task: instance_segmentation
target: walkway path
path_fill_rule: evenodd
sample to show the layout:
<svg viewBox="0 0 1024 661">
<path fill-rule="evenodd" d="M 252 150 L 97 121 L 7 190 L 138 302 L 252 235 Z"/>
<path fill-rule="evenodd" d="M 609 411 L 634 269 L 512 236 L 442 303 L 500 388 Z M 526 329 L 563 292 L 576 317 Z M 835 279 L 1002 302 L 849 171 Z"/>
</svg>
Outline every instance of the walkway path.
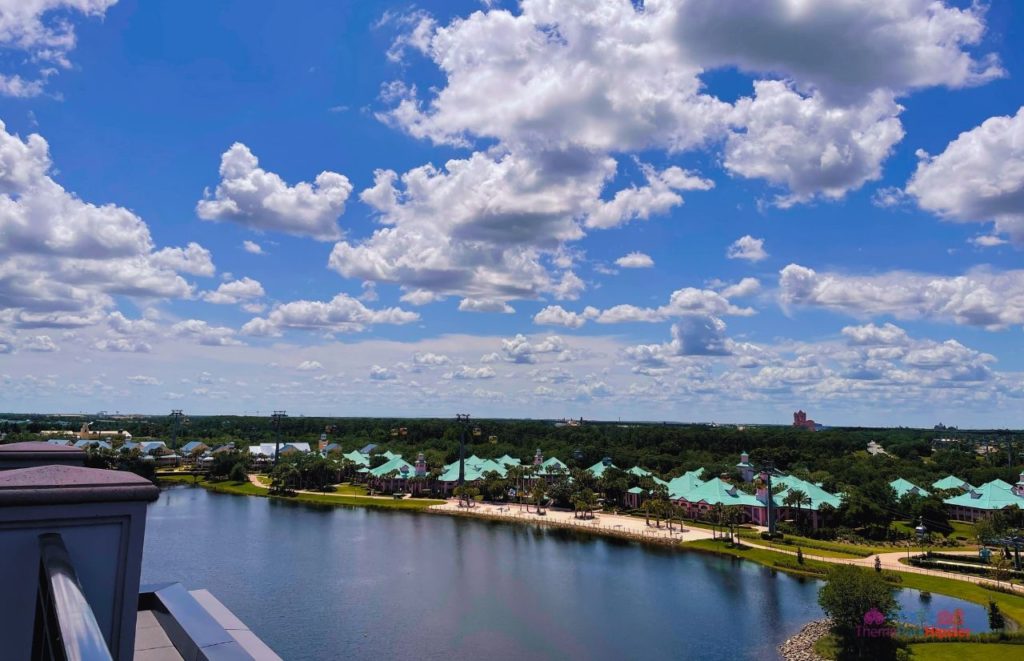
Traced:
<svg viewBox="0 0 1024 661">
<path fill-rule="evenodd" d="M 803 552 L 804 557 L 827 563 L 855 565 L 865 567 L 874 568 L 876 556 L 879 560 L 882 569 L 900 572 L 929 575 L 937 577 L 1011 589 L 1018 594 L 1024 595 L 1024 586 L 1013 584 L 1009 582 L 999 582 L 991 579 L 970 575 L 916 567 L 900 563 L 899 559 L 907 557 L 907 551 L 876 554 L 865 558 L 840 558 L 815 555 L 807 552 Z M 792 555 L 796 555 L 796 551 L 790 551 L 755 543 L 748 540 L 742 540 L 743 544 L 759 549 Z"/>
<path fill-rule="evenodd" d="M 520 522 L 567 527 L 609 535 L 630 537 L 644 539 L 686 542 L 714 537 L 708 530 L 693 528 L 681 528 L 677 522 L 671 531 L 664 525 L 660 528 L 653 525 L 648 526 L 642 518 L 603 513 L 594 513 L 593 518 L 577 518 L 573 511 L 545 509 L 543 515 L 538 515 L 532 505 L 528 513 L 525 506 L 515 504 L 505 505 L 478 503 L 471 508 L 461 507 L 457 500 L 450 500 L 443 504 L 431 506 L 428 510 L 452 514 L 472 515 L 494 519 L 506 519 Z"/>
</svg>

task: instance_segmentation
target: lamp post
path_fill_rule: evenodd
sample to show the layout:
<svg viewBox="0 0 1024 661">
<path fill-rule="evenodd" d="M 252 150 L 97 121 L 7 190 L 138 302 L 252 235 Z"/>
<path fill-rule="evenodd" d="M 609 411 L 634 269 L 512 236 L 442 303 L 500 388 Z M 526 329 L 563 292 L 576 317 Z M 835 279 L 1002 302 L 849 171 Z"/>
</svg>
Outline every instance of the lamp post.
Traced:
<svg viewBox="0 0 1024 661">
<path fill-rule="evenodd" d="M 275 430 L 275 445 L 274 466 L 277 466 L 279 459 L 281 436 L 281 428 L 283 419 L 287 417 L 286 411 L 280 410 L 275 410 L 271 416 Z"/>
<path fill-rule="evenodd" d="M 772 489 L 771 476 L 774 469 L 772 460 L 765 460 L 762 465 L 761 471 L 766 483 L 766 503 L 768 523 L 768 529 L 769 537 L 773 538 L 776 530 Z"/>
<path fill-rule="evenodd" d="M 177 449 L 177 440 L 181 423 L 183 416 L 183 411 L 176 409 L 172 411 L 170 416 L 172 421 L 172 431 L 171 448 L 175 450 Z"/>
<path fill-rule="evenodd" d="M 458 486 L 463 488 L 465 479 L 465 468 L 464 464 L 465 458 L 465 452 L 466 430 L 469 424 L 470 414 L 456 414 L 456 420 L 460 426 L 459 464 Z"/>
</svg>

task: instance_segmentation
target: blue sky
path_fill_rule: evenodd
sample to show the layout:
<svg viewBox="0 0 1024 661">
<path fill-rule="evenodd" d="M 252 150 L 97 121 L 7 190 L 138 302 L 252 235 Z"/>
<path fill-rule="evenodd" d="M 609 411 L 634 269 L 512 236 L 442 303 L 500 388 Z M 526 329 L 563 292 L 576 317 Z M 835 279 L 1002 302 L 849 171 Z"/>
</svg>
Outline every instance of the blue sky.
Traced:
<svg viewBox="0 0 1024 661">
<path fill-rule="evenodd" d="M 1020 426 L 1024 363 L 1019 351 L 1024 315 L 1024 86 L 1024 19 L 1015 4 L 774 0 L 752 10 L 738 2 L 599 2 L 589 9 L 563 2 L 332 3 L 58 1 L 0 4 L 0 355 L 1 409 L 37 411 L 251 412 L 285 408 L 297 414 L 548 416 L 782 423 L 799 407 L 826 424 Z"/>
</svg>

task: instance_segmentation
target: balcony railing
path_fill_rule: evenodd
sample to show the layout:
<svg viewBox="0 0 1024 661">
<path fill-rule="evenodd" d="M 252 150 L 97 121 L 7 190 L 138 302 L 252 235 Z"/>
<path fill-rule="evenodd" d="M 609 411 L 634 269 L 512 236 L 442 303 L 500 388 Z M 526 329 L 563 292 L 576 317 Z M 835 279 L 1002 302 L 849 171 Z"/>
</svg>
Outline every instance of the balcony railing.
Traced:
<svg viewBox="0 0 1024 661">
<path fill-rule="evenodd" d="M 40 551 L 39 581 L 32 655 L 33 661 L 105 661 L 113 659 L 93 612 L 85 596 L 61 535 L 47 532 L 39 537 Z"/>
</svg>

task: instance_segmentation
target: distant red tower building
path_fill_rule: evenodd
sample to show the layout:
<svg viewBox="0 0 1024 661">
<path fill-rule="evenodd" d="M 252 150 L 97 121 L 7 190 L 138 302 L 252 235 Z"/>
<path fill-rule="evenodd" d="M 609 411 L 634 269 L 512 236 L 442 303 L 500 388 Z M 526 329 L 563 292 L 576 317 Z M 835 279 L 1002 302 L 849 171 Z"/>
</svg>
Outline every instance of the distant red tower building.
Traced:
<svg viewBox="0 0 1024 661">
<path fill-rule="evenodd" d="M 803 410 L 799 410 L 793 414 L 793 427 L 807 429 L 814 431 L 816 429 L 816 425 L 815 421 L 807 418 L 807 414 Z"/>
</svg>

